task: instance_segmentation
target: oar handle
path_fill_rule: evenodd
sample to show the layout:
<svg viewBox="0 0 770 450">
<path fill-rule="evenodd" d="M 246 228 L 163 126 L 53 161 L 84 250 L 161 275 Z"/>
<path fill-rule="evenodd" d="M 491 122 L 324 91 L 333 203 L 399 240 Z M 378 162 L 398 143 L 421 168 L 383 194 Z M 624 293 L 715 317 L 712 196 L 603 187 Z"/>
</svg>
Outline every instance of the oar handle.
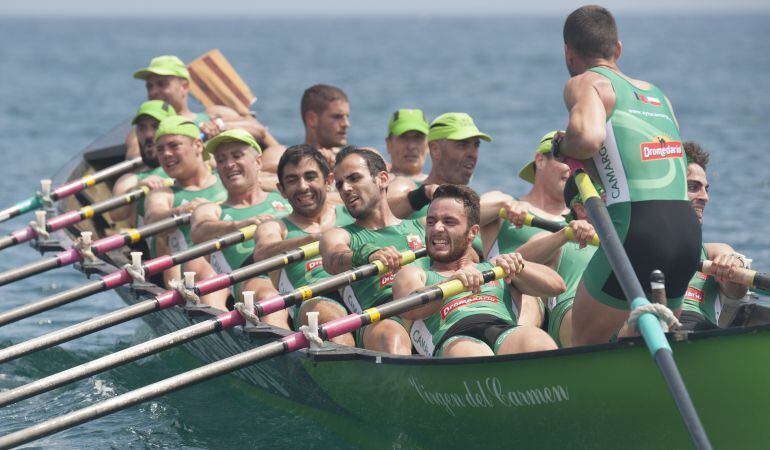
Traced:
<svg viewBox="0 0 770 450">
<path fill-rule="evenodd" d="M 733 268 L 734 276 L 731 282 L 752 287 L 756 287 L 764 289 L 770 289 L 770 274 L 765 273 L 761 273 L 751 269 L 741 268 Z M 714 271 L 713 266 L 713 262 L 709 260 L 701 260 L 699 270 L 704 273 L 712 275 Z"/>
<path fill-rule="evenodd" d="M 541 218 L 528 213 L 524 221 L 524 225 L 538 228 L 555 233 L 565 229 L 565 237 L 572 242 L 577 240 L 573 230 L 556 221 L 552 221 Z M 598 234 L 594 234 L 589 244 L 595 246 L 600 246 L 600 240 Z M 507 219 L 508 213 L 507 208 L 500 208 L 498 215 L 501 219 Z"/>
</svg>

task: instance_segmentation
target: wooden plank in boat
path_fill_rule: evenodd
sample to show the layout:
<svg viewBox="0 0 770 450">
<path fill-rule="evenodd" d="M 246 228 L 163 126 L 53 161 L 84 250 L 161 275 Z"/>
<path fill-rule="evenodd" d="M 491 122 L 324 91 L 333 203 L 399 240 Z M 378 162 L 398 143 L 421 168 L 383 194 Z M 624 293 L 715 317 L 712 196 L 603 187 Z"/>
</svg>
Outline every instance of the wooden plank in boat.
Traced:
<svg viewBox="0 0 770 450">
<path fill-rule="evenodd" d="M 194 96 L 205 106 L 224 105 L 232 108 L 240 114 L 246 116 L 250 114 L 250 107 L 256 101 L 256 97 L 221 52 L 217 49 L 213 49 L 191 62 L 188 66 L 191 78 L 191 90 Z"/>
</svg>

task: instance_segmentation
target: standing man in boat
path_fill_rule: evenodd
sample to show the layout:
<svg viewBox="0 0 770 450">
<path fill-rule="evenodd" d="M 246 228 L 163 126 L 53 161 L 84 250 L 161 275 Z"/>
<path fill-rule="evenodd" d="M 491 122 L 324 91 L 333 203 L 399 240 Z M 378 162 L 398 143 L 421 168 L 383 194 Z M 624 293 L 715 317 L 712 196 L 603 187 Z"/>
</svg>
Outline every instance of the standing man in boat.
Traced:
<svg viewBox="0 0 770 450">
<path fill-rule="evenodd" d="M 155 135 L 160 121 L 165 118 L 176 114 L 172 106 L 167 102 L 160 100 L 151 100 L 143 103 L 132 121 L 134 132 L 137 138 L 141 157 L 145 166 L 136 173 L 129 173 L 122 176 L 115 182 L 112 192 L 113 196 L 119 196 L 135 189 L 140 185 L 144 185 L 154 189 L 162 188 L 163 180 L 169 178 L 160 166 L 155 145 Z M 144 210 L 144 202 L 140 201 L 130 205 L 116 209 L 110 212 L 110 216 L 113 221 L 127 221 L 130 227 L 134 227 L 143 222 Z"/>
<path fill-rule="evenodd" d="M 247 226 L 285 215 L 291 212 L 291 205 L 276 192 L 265 192 L 260 185 L 261 148 L 251 134 L 242 129 L 233 129 L 221 133 L 207 142 L 204 155 L 215 159 L 217 172 L 227 192 L 227 199 L 222 203 L 207 202 L 197 206 L 192 216 L 190 237 L 193 243 L 201 243 L 221 236 Z M 207 262 L 205 258 L 195 259 L 187 264 L 188 269 L 196 271 L 198 278 L 207 278 L 218 273 L 228 273 L 240 267 L 254 250 L 254 240 L 248 241 L 228 247 L 212 254 Z M 229 290 L 221 290 L 202 297 L 206 304 L 225 310 Z M 238 294 L 238 289 L 234 289 L 235 298 Z"/>
<path fill-rule="evenodd" d="M 266 150 L 266 155 L 269 159 L 267 168 L 273 171 L 284 148 L 269 132 L 268 129 L 251 116 L 241 116 L 234 109 L 221 105 L 210 106 L 203 112 L 196 113 L 191 111 L 189 107 L 189 89 L 190 77 L 188 69 L 178 57 L 171 55 L 162 55 L 152 59 L 148 67 L 136 71 L 133 75 L 136 79 L 144 80 L 147 91 L 148 100 L 163 100 L 172 105 L 178 114 L 186 117 L 198 125 L 208 140 L 222 131 L 237 128 L 246 129 Z M 135 137 L 130 133 L 127 139 L 128 150 L 127 157 L 135 157 L 138 151 L 138 147 Z"/>
<path fill-rule="evenodd" d="M 427 175 L 422 172 L 428 153 L 428 147 L 427 138 L 429 127 L 422 109 L 399 109 L 392 114 L 388 126 L 388 134 L 385 140 L 387 150 L 391 159 L 391 173 L 396 181 L 398 176 L 413 180 L 417 188 L 421 186 Z"/>
<path fill-rule="evenodd" d="M 606 191 L 607 208 L 642 287 L 649 293 L 651 272 L 657 268 L 665 273 L 669 307 L 678 315 L 689 282 L 698 264 L 701 241 L 700 225 L 687 198 L 686 163 L 678 128 L 670 103 L 662 91 L 650 83 L 630 78 L 620 72 L 617 62 L 622 49 L 614 19 L 610 12 L 599 6 L 584 6 L 570 14 L 564 24 L 565 58 L 571 78 L 563 91 L 569 118 L 566 133 L 554 137 L 555 153 L 580 160 L 592 159 Z M 589 263 L 575 298 L 573 310 L 573 345 L 608 342 L 629 316 L 628 303 L 601 247 Z"/>
<path fill-rule="evenodd" d="M 152 191 L 145 200 L 146 223 L 152 223 L 176 215 L 193 212 L 198 205 L 208 202 L 221 202 L 227 198 L 227 192 L 219 177 L 214 173 L 204 159 L 204 145 L 200 137 L 200 130 L 196 124 L 184 116 L 172 116 L 161 120 L 156 133 L 156 148 L 160 164 L 167 175 L 175 179 L 175 186 Z M 169 233 L 165 233 L 156 237 L 150 251 L 151 257 L 178 252 L 192 245 L 189 225 L 184 225 Z M 180 269 L 176 267 L 163 273 L 166 282 L 173 278 L 177 279 L 181 278 Z"/>
<path fill-rule="evenodd" d="M 255 234 L 253 260 L 258 261 L 319 240 L 324 232 L 332 228 L 345 226 L 355 221 L 343 205 L 335 205 L 328 200 L 328 194 L 334 180 L 326 158 L 316 148 L 303 144 L 288 148 L 278 163 L 279 190 L 291 205 L 292 211 L 288 216 L 260 224 Z M 293 263 L 271 274 L 271 278 L 263 277 L 253 278 L 243 283 L 243 291 L 255 291 L 255 299 L 262 299 L 278 293 L 286 293 L 329 276 L 323 268 L 321 256 L 310 260 Z M 275 316 L 275 320 L 267 320 L 271 324 L 289 329 L 288 321 L 291 316 L 295 330 L 307 324 L 306 313 L 319 312 L 319 324 L 348 315 L 340 295 L 335 292 L 312 298 L 284 312 L 271 314 L 268 318 Z M 331 339 L 337 343 L 355 347 L 355 341 L 351 333 Z"/>
<path fill-rule="evenodd" d="M 743 298 L 749 290 L 747 286 L 730 282 L 734 268 L 749 268 L 749 261 L 726 243 L 704 243 L 701 249 L 701 259 L 711 260 L 716 275 L 708 275 L 699 271 L 691 279 L 684 297 L 683 309 L 680 319 L 683 329 L 697 331 L 717 328 L 722 305 L 722 296 L 735 300 Z M 705 208 L 709 200 L 708 190 L 709 184 L 706 175 L 706 169 L 710 155 L 696 142 L 688 141 L 683 144 L 688 163 L 687 170 L 687 182 L 688 194 L 698 219 L 702 224 Z"/>
<path fill-rule="evenodd" d="M 304 144 L 317 149 L 326 157 L 331 168 L 335 162 L 335 157 L 339 150 L 347 144 L 347 131 L 350 126 L 350 109 L 348 97 L 340 88 L 334 86 L 322 84 L 315 84 L 304 91 L 301 101 L 301 114 L 305 130 Z"/>
<path fill-rule="evenodd" d="M 342 292 L 343 300 L 349 311 L 359 313 L 368 308 L 390 300 L 392 292 L 392 283 L 395 273 L 401 266 L 401 251 L 416 250 L 423 247 L 424 226 L 420 220 L 401 220 L 392 213 L 387 200 L 387 193 L 390 177 L 385 162 L 379 154 L 371 150 L 348 146 L 338 153 L 334 170 L 336 187 L 348 211 L 355 219 L 355 223 L 326 231 L 321 238 L 320 247 L 324 270 L 333 275 L 378 260 L 389 268 L 390 272 L 381 276 L 362 280 L 344 288 Z M 411 344 L 408 332 L 408 324 L 396 317 L 383 320 L 358 330 L 356 334 L 356 344 L 368 349 L 403 355 L 411 355 Z"/>
<path fill-rule="evenodd" d="M 429 257 L 421 259 L 399 271 L 393 288 L 394 298 L 403 297 L 417 290 L 454 278 L 461 280 L 468 290 L 439 302 L 433 302 L 402 314 L 406 320 L 422 320 L 430 337 L 427 347 L 430 356 L 463 357 L 521 353 L 557 349 L 556 344 L 544 331 L 534 326 L 517 326 L 512 297 L 524 293 L 536 296 L 555 296 L 564 291 L 564 284 L 558 274 L 546 266 L 525 260 L 517 253 L 499 255 L 490 262 L 477 264 L 473 260 L 471 243 L 480 229 L 480 204 L 478 195 L 470 188 L 460 185 L 442 185 L 435 192 L 428 211 L 425 236 Z M 504 279 L 484 283 L 480 271 L 492 269 L 496 265 L 501 266 L 510 275 Z"/>
</svg>

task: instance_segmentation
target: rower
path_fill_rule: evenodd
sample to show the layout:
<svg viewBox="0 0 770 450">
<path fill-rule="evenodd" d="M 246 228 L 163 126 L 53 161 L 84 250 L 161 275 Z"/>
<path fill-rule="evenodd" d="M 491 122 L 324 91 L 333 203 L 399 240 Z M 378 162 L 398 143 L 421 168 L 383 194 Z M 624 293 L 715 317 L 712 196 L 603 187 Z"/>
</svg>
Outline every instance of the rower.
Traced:
<svg viewBox="0 0 770 450">
<path fill-rule="evenodd" d="M 610 12 L 599 6 L 584 6 L 570 14 L 564 24 L 565 58 L 571 78 L 565 88 L 564 97 L 569 116 L 566 132 L 553 137 L 557 154 L 581 160 L 592 158 L 606 192 L 607 209 L 642 287 L 650 294 L 650 273 L 657 268 L 664 273 L 668 307 L 678 314 L 689 282 L 698 264 L 701 241 L 701 227 L 687 197 L 686 164 L 678 127 L 670 103 L 661 90 L 650 83 L 630 78 L 620 72 L 617 62 L 622 49 L 614 19 Z M 629 317 L 628 303 L 601 247 L 589 263 L 575 297 L 573 312 L 573 345 L 580 345 L 607 342 Z"/>
<path fill-rule="evenodd" d="M 421 186 L 427 175 L 422 172 L 428 153 L 427 135 L 429 127 L 422 109 L 399 109 L 392 114 L 388 126 L 388 134 L 385 140 L 387 149 L 391 159 L 391 173 L 395 181 L 399 177 L 404 177 L 413 181 L 416 187 Z M 407 183 L 403 184 L 408 188 Z M 394 193 L 389 191 L 389 195 Z"/>
<path fill-rule="evenodd" d="M 354 221 L 343 205 L 335 205 L 328 200 L 328 193 L 333 183 L 333 176 L 325 157 L 313 147 L 303 144 L 287 148 L 278 165 L 279 190 L 291 205 L 292 211 L 288 216 L 260 224 L 254 236 L 254 261 L 259 261 L 312 242 L 318 241 L 325 230 L 350 224 Z M 323 268 L 321 258 L 317 257 L 311 260 L 294 263 L 274 272 L 268 277 L 253 278 L 243 283 L 243 291 L 255 291 L 255 299 L 262 299 L 278 293 L 286 293 L 329 276 Z M 274 313 L 265 318 L 268 323 L 285 328 L 289 328 L 288 320 L 291 316 L 294 329 L 298 330 L 301 325 L 307 325 L 307 312 L 319 312 L 318 321 L 322 323 L 345 316 L 347 312 L 340 296 L 336 292 L 315 297 L 291 308 L 282 314 Z M 356 345 L 351 333 L 331 339 L 336 343 L 351 346 Z"/>
<path fill-rule="evenodd" d="M 204 154 L 204 146 L 200 136 L 200 130 L 196 124 L 184 116 L 171 116 L 160 121 L 155 137 L 159 164 L 169 176 L 175 179 L 175 186 L 152 191 L 145 200 L 145 222 L 149 224 L 171 216 L 192 212 L 198 205 L 208 202 L 219 202 L 227 199 L 227 191 L 219 178 L 205 161 L 209 156 Z M 182 251 L 192 245 L 189 225 L 182 225 L 178 229 L 157 236 L 149 251 L 151 257 Z M 172 279 L 181 279 L 180 269 L 176 267 L 163 272 L 166 284 Z"/>
<path fill-rule="evenodd" d="M 337 274 L 355 267 L 377 261 L 384 263 L 391 272 L 378 277 L 364 279 L 343 289 L 342 298 L 348 310 L 357 313 L 390 300 L 394 274 L 401 266 L 401 251 L 416 250 L 423 247 L 424 225 L 418 220 L 401 220 L 392 213 L 387 201 L 387 192 L 390 176 L 384 161 L 380 155 L 370 150 L 347 146 L 338 153 L 334 170 L 336 187 L 348 211 L 355 219 L 355 223 L 326 231 L 321 238 L 320 247 L 324 269 L 331 274 Z M 408 324 L 396 317 L 382 320 L 357 331 L 355 343 L 368 349 L 403 355 L 411 355 L 411 344 L 407 330 Z"/>
<path fill-rule="evenodd" d="M 115 182 L 112 192 L 113 196 L 122 195 L 142 185 L 156 190 L 163 187 L 163 180 L 169 178 L 160 166 L 155 145 L 155 135 L 160 121 L 165 118 L 176 114 L 172 106 L 167 102 L 160 100 L 151 100 L 143 103 L 132 121 L 135 134 L 138 140 L 140 154 L 144 164 L 138 173 L 129 173 L 122 176 Z M 109 214 L 111 219 L 116 222 L 126 220 L 131 228 L 144 223 L 144 202 L 137 202 L 126 206 L 112 210 Z"/>
<path fill-rule="evenodd" d="M 568 166 L 551 155 L 552 139 L 557 131 L 552 131 L 543 136 L 535 150 L 534 158 L 520 170 L 519 177 L 533 185 L 528 193 L 520 198 L 497 192 L 488 193 L 482 198 L 486 202 L 494 202 L 496 211 L 504 209 L 507 217 L 503 220 L 499 215 L 495 215 L 492 221 L 482 226 L 480 234 L 484 245 L 484 255 L 487 260 L 500 254 L 515 252 L 532 237 L 540 233 L 536 228 L 522 226 L 528 212 L 544 219 L 566 224 L 563 215 L 569 211 L 565 203 L 563 194 L 565 183 L 570 174 Z M 519 314 L 519 323 L 542 326 L 546 318 L 546 306 L 541 299 L 524 295 Z"/>
<path fill-rule="evenodd" d="M 319 150 L 327 159 L 329 166 L 333 167 L 335 163 L 335 156 L 341 148 L 347 145 L 347 131 L 350 126 L 350 109 L 348 97 L 340 88 L 334 86 L 322 84 L 316 84 L 305 90 L 301 100 L 301 115 L 305 129 L 305 135 L 304 144 L 308 145 Z"/>
<path fill-rule="evenodd" d="M 572 319 L 572 309 L 575 295 L 584 271 L 597 248 L 586 244 L 595 236 L 595 231 L 589 219 L 574 179 L 570 177 L 565 185 L 563 199 L 570 211 L 563 218 L 568 222 L 562 230 L 556 233 L 540 232 L 533 236 L 517 250 L 526 260 L 545 264 L 557 271 L 564 281 L 566 287 L 565 291 L 557 296 L 548 297 L 546 302 L 547 314 L 547 331 L 559 347 L 571 347 Z M 575 237 L 574 241 L 567 238 L 568 229 Z M 604 192 L 600 186 L 594 185 L 598 192 Z"/>
<path fill-rule="evenodd" d="M 748 290 L 747 286 L 730 282 L 734 268 L 749 268 L 749 261 L 743 255 L 736 253 L 732 247 L 723 243 L 704 243 L 701 249 L 701 258 L 711 260 L 715 275 L 708 275 L 699 271 L 691 279 L 684 297 L 683 309 L 680 317 L 681 329 L 697 331 L 717 328 L 722 305 L 722 296 L 728 299 L 736 300 L 744 297 Z M 688 141 L 683 144 L 688 163 L 687 170 L 688 195 L 699 221 L 703 222 L 704 211 L 709 199 L 708 191 L 709 185 L 706 175 L 706 169 L 710 155 L 696 142 Z"/>
<path fill-rule="evenodd" d="M 291 205 L 278 192 L 265 192 L 260 185 L 261 148 L 254 138 L 245 129 L 233 129 L 221 133 L 207 142 L 204 155 L 215 159 L 217 172 L 226 190 L 227 198 L 222 204 L 209 202 L 199 205 L 192 214 L 190 239 L 195 243 L 201 243 L 247 226 L 286 215 L 291 212 Z M 188 268 L 196 272 L 199 279 L 207 278 L 218 273 L 227 273 L 239 268 L 254 250 L 254 242 L 250 240 L 243 243 L 225 248 L 211 255 L 209 261 L 204 258 L 199 258 L 187 264 Z M 204 303 L 225 310 L 229 290 L 220 290 L 203 297 Z M 237 286 L 233 288 L 234 297 L 238 298 L 239 290 Z"/>
<path fill-rule="evenodd" d="M 270 133 L 267 128 L 250 115 L 242 116 L 231 108 L 221 105 L 216 105 L 209 107 L 203 112 L 193 113 L 189 107 L 189 91 L 190 75 L 186 66 L 178 57 L 170 55 L 162 55 L 152 59 L 148 67 L 136 71 L 133 75 L 136 79 L 144 80 L 147 91 L 148 100 L 163 100 L 172 105 L 178 114 L 186 117 L 198 125 L 208 139 L 223 131 L 235 128 L 243 128 L 250 132 L 265 150 L 265 155 L 269 160 L 267 169 L 273 171 L 284 148 Z M 138 150 L 136 141 L 130 133 L 127 142 L 128 147 L 127 158 L 135 157 Z"/>
<path fill-rule="evenodd" d="M 535 326 L 517 325 L 511 298 L 523 292 L 535 296 L 555 296 L 564 291 L 564 284 L 559 275 L 547 266 L 524 260 L 519 253 L 499 254 L 492 261 L 478 264 L 473 262 L 471 242 L 479 231 L 480 208 L 478 195 L 469 187 L 458 185 L 442 185 L 435 192 L 428 211 L 425 236 L 429 258 L 423 258 L 400 270 L 396 277 L 393 293 L 395 298 L 403 297 L 419 289 L 453 278 L 461 280 L 467 290 L 457 295 L 412 310 L 401 315 L 408 320 L 421 320 L 430 337 L 425 346 L 415 341 L 415 347 L 430 355 L 450 357 L 485 356 L 550 350 L 558 348 L 547 333 Z M 496 266 L 501 266 L 509 275 L 506 279 L 484 283 L 480 272 Z"/>
</svg>

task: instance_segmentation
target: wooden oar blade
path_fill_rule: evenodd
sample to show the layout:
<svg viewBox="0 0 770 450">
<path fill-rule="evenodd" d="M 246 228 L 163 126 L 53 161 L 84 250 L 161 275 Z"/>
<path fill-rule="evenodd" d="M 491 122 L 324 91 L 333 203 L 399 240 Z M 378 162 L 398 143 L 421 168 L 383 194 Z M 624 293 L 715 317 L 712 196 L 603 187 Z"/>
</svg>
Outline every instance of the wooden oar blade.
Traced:
<svg viewBox="0 0 770 450">
<path fill-rule="evenodd" d="M 188 66 L 191 79 L 190 87 L 193 94 L 204 106 L 208 107 L 216 105 L 230 106 L 240 114 L 245 116 L 250 114 L 250 106 L 256 102 L 256 97 L 221 52 L 217 49 L 213 49 L 191 62 Z"/>
</svg>

